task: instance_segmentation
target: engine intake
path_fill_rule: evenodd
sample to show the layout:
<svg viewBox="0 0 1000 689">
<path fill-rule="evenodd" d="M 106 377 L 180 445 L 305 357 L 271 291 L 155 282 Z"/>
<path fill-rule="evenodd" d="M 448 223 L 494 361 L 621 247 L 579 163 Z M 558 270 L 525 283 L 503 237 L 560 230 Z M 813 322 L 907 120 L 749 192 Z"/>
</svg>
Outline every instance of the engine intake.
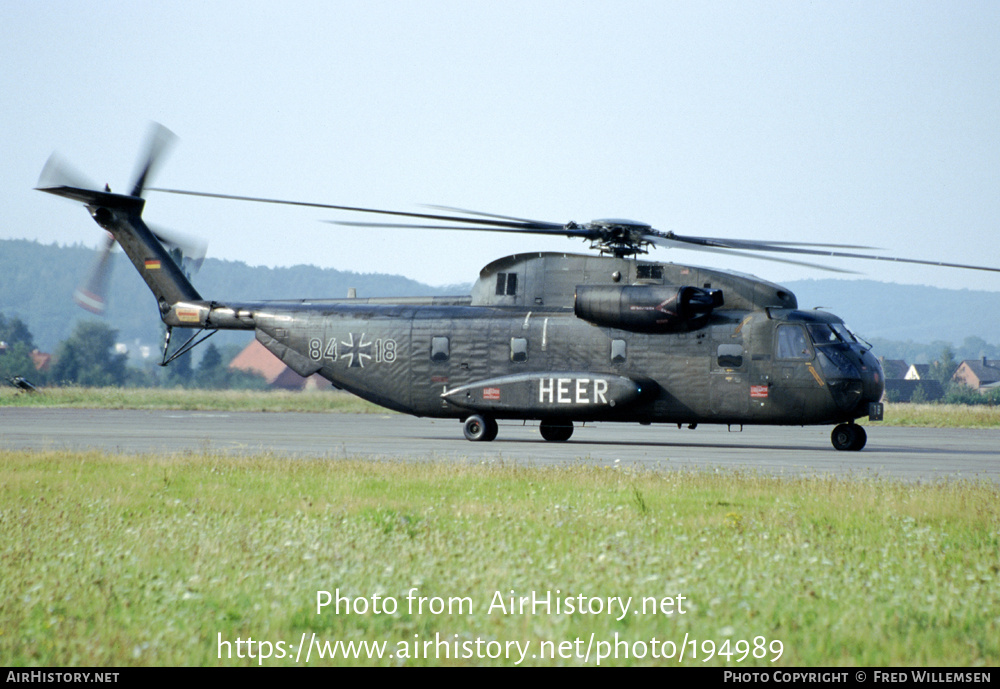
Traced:
<svg viewBox="0 0 1000 689">
<path fill-rule="evenodd" d="M 693 330 L 703 326 L 714 309 L 723 304 L 723 292 L 718 289 L 707 289 L 689 286 L 631 285 L 581 285 L 576 288 L 574 311 L 578 317 L 594 324 L 637 332 L 663 332 Z"/>
</svg>

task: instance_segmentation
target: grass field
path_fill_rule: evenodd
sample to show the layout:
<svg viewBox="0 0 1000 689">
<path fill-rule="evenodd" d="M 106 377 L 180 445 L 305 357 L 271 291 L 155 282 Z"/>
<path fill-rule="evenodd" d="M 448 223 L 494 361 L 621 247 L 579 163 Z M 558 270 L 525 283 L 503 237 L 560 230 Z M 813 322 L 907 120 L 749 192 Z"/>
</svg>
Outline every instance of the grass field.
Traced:
<svg viewBox="0 0 1000 689">
<path fill-rule="evenodd" d="M 38 406 L 80 408 L 110 408 L 236 411 L 386 413 L 385 409 L 344 392 L 232 391 L 126 388 L 67 388 L 47 388 L 32 394 L 23 393 L 11 388 L 0 388 L 0 406 Z M 985 428 L 1000 428 L 1000 407 L 959 405 L 887 403 L 884 420 L 870 425 Z"/>
<path fill-rule="evenodd" d="M 34 393 L 19 392 L 13 388 L 0 388 L 0 406 L 80 408 L 105 409 L 151 409 L 225 411 L 388 413 L 385 409 L 343 391 L 320 391 L 298 392 L 280 390 L 262 391 L 227 391 L 154 388 L 100 388 L 55 387 L 42 389 Z"/>
<path fill-rule="evenodd" d="M 983 405 L 920 404 L 899 403 L 886 404 L 885 421 L 875 422 L 870 425 L 882 425 L 924 427 L 986 428 L 1000 428 L 1000 407 Z M 859 423 L 868 424 L 863 418 Z"/>
<path fill-rule="evenodd" d="M 576 665 L 615 664 L 767 666 L 997 666 L 1000 658 L 1000 499 L 995 483 L 902 484 L 868 479 L 774 479 L 747 473 L 636 473 L 612 467 L 525 468 L 491 464 L 448 465 L 360 461 L 291 461 L 277 457 L 246 459 L 201 454 L 170 457 L 0 452 L 0 657 L 9 665 L 292 665 L 304 641 L 382 643 L 389 659 L 320 659 L 313 644 L 309 664 L 502 665 L 531 665 Z M 530 595 L 560 600 L 563 610 L 500 611 L 498 602 Z M 317 613 L 317 598 L 327 592 L 342 599 L 339 615 L 332 602 Z M 632 597 L 623 616 L 608 597 Z"/>
</svg>

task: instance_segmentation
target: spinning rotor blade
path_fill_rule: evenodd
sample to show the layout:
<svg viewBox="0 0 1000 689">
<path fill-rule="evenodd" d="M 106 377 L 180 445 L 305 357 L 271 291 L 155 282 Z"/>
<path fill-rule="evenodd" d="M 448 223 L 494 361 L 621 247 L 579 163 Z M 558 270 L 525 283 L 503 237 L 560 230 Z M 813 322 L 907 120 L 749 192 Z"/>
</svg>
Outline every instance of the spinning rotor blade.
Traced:
<svg viewBox="0 0 1000 689">
<path fill-rule="evenodd" d="M 894 262 L 996 272 L 1000 272 L 1000 268 L 895 257 L 801 248 L 793 248 L 812 245 L 806 244 L 717 239 L 697 237 L 686 237 L 669 232 L 661 235 L 661 239 L 666 239 L 686 245 L 682 248 L 703 247 L 707 250 L 723 251 L 727 250 L 776 252 L 839 258 L 848 258 Z M 838 246 L 836 245 L 814 245 L 818 246 Z"/>
<path fill-rule="evenodd" d="M 131 194 L 135 197 L 141 197 L 147 180 L 169 147 L 176 139 L 176 135 L 165 127 L 157 123 L 153 123 L 148 136 L 147 150 L 145 161 L 137 173 Z"/>
<path fill-rule="evenodd" d="M 764 241 L 758 243 L 779 247 L 784 246 L 797 246 L 820 247 L 854 249 L 877 250 L 877 247 L 858 245 L 833 244 L 823 243 L 792 242 Z M 743 240 L 722 239 L 716 241 L 738 242 Z"/>
<path fill-rule="evenodd" d="M 168 250 L 172 255 L 176 252 L 180 254 L 179 258 L 186 263 L 192 273 L 196 272 L 200 269 L 207 252 L 207 242 L 195 236 L 173 230 L 168 230 L 159 226 L 149 225 L 151 232 Z M 175 261 L 183 270 L 185 266 L 175 257 Z"/>
<path fill-rule="evenodd" d="M 478 216 L 516 221 L 523 223 L 546 224 L 553 224 L 540 221 L 490 213 L 481 212 L 472 210 L 440 205 L 429 205 L 426 207 L 456 213 L 461 213 Z M 794 242 L 761 241 L 757 244 L 775 246 L 798 246 L 823 247 L 849 249 L 874 249 L 874 247 L 858 245 Z M 716 239 L 716 241 L 737 243 L 744 240 L 732 239 Z M 449 229 L 426 226 L 411 226 L 426 229 Z M 336 224 L 359 224 L 357 223 L 339 222 Z M 402 224 L 395 227 L 407 227 Z M 382 225 L 387 228 L 392 225 Z"/>
<path fill-rule="evenodd" d="M 104 242 L 98 249 L 96 256 L 84 280 L 74 291 L 73 299 L 81 307 L 97 315 L 104 315 L 107 303 L 107 288 L 110 278 L 112 252 L 115 245 L 115 238 L 109 232 Z M 57 154 L 53 153 L 46 163 L 39 177 L 37 188 L 45 190 L 52 189 L 62 190 L 61 195 L 71 199 L 76 198 L 72 190 L 83 190 L 96 189 L 98 185 L 75 169 Z"/>
<path fill-rule="evenodd" d="M 89 189 L 94 189 L 97 185 L 87 178 L 63 159 L 57 153 L 53 153 L 47 161 L 39 177 L 37 188 L 50 188 L 65 187 Z"/>
<path fill-rule="evenodd" d="M 74 292 L 74 301 L 81 307 L 98 315 L 103 315 L 106 308 L 107 298 L 107 286 L 110 278 L 112 252 L 115 245 L 115 238 L 108 232 L 104 245 L 98 251 L 97 257 L 86 279 Z"/>
<path fill-rule="evenodd" d="M 168 147 L 177 138 L 172 132 L 158 123 L 152 123 L 147 139 L 146 152 L 138 167 L 130 197 L 113 194 L 106 184 L 104 191 L 97 191 L 97 186 L 67 164 L 56 154 L 50 156 L 39 178 L 37 189 L 84 203 L 92 208 L 106 199 L 121 203 L 125 200 L 141 212 L 143 190 Z M 81 307 L 100 315 L 105 311 L 107 302 L 106 294 L 111 268 L 111 257 L 115 244 L 115 238 L 109 233 L 105 242 L 99 249 L 97 257 L 86 279 L 74 292 L 74 299 Z M 208 246 L 205 242 L 187 235 L 158 228 L 150 228 L 152 233 L 167 249 L 170 255 L 185 272 L 196 272 L 202 263 Z"/>
<path fill-rule="evenodd" d="M 561 227 L 557 229 L 493 226 L 460 226 L 438 225 L 424 225 L 401 223 L 385 223 L 350 221 L 337 221 L 327 220 L 326 223 L 344 226 L 377 228 L 404 229 L 456 230 L 469 231 L 513 232 L 573 237 L 581 237 L 587 239 L 592 239 L 596 238 L 594 231 L 578 228 L 571 228 Z"/>
<path fill-rule="evenodd" d="M 97 256 L 86 278 L 77 288 L 74 293 L 74 301 L 81 307 L 97 315 L 103 315 L 106 309 L 108 300 L 107 291 L 110 280 L 113 252 L 116 243 L 114 237 L 108 232 L 105 243 L 98 249 Z M 207 243 L 191 236 L 157 227 L 150 227 L 151 232 L 167 249 L 171 256 L 186 273 L 197 273 L 206 255 Z"/>
<path fill-rule="evenodd" d="M 161 188 L 150 188 L 151 191 L 183 195 L 221 199 L 328 209 L 379 214 L 384 215 L 475 224 L 499 228 L 515 229 L 530 232 L 537 229 L 552 230 L 561 230 L 565 226 L 555 223 L 514 220 L 486 220 L 477 218 L 397 211 L 297 201 L 210 193 Z"/>
<path fill-rule="evenodd" d="M 773 257 L 748 254 L 741 251 L 712 247 L 706 247 L 695 245 L 691 245 L 671 239 L 656 237 L 651 240 L 654 245 L 666 248 L 677 248 L 726 254 L 743 258 L 752 258 L 788 264 L 804 266 L 826 271 L 847 274 L 857 274 L 857 272 L 849 270 L 830 267 L 815 263 Z"/>
<path fill-rule="evenodd" d="M 520 218 L 511 216 L 488 213 L 471 210 L 439 205 L 427 205 L 426 207 L 449 212 L 459 214 L 466 214 L 484 217 L 516 221 L 522 223 L 527 223 L 543 225 L 552 224 L 542 221 Z"/>
<path fill-rule="evenodd" d="M 563 224 L 442 206 L 428 206 L 457 215 L 408 212 L 317 203 L 158 188 L 153 191 L 191 196 L 360 212 L 457 224 L 416 224 L 342 221 L 327 221 L 333 224 L 357 227 L 401 229 L 462 229 L 480 231 L 506 231 L 582 238 L 593 241 L 596 249 L 619 256 L 627 256 L 645 252 L 645 247 L 651 245 L 701 250 L 806 266 L 834 272 L 848 273 L 855 272 L 792 259 L 755 255 L 759 252 L 778 253 L 835 258 L 851 258 L 1000 272 L 1000 268 L 857 253 L 841 249 L 874 250 L 867 246 L 843 244 L 750 240 L 686 236 L 656 230 L 642 223 L 623 220 L 601 220 L 578 224 L 573 222 Z"/>
</svg>

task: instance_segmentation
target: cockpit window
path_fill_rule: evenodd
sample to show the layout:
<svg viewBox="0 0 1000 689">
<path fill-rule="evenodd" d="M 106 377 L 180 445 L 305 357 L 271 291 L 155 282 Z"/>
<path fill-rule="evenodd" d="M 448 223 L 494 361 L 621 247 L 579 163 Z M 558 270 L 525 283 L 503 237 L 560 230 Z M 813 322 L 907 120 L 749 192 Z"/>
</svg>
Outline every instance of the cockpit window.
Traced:
<svg viewBox="0 0 1000 689">
<path fill-rule="evenodd" d="M 812 349 L 807 339 L 805 330 L 797 325 L 780 325 L 777 330 L 777 358 L 782 359 L 793 359 L 804 360 L 812 358 Z"/>
<path fill-rule="evenodd" d="M 817 323 L 811 323 L 807 325 L 810 336 L 814 344 L 819 345 L 833 344 L 841 341 L 840 337 L 829 324 Z"/>
<path fill-rule="evenodd" d="M 858 340 L 848 328 L 843 323 L 833 323 L 829 324 L 819 323 L 810 323 L 806 325 L 810 338 L 814 344 L 819 346 L 838 343 L 856 343 Z"/>
<path fill-rule="evenodd" d="M 858 339 L 845 324 L 834 323 L 830 325 L 845 343 L 858 342 Z"/>
</svg>

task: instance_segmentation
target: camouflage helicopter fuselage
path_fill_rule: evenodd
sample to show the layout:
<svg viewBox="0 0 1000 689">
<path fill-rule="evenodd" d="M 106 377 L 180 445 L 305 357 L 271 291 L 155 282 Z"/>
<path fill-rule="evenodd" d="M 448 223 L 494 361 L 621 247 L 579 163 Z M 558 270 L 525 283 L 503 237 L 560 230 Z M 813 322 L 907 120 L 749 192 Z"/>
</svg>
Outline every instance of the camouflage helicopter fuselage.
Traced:
<svg viewBox="0 0 1000 689">
<path fill-rule="evenodd" d="M 320 374 L 335 385 L 388 408 L 419 416 L 484 419 L 488 431 L 496 419 L 535 419 L 564 432 L 573 421 L 803 425 L 852 423 L 882 397 L 883 379 L 879 361 L 830 313 L 797 310 L 796 297 L 784 288 L 752 277 L 714 270 L 624 258 L 553 253 L 525 253 L 496 260 L 482 270 L 470 296 L 398 299 L 348 299 L 223 303 L 203 300 L 141 220 L 141 204 L 132 198 L 102 193 L 88 203 L 95 220 L 116 237 L 158 300 L 162 317 L 167 326 L 253 330 L 261 343 L 300 375 Z"/>
<path fill-rule="evenodd" d="M 840 424 L 833 435 L 837 449 L 861 449 L 865 436 L 853 420 L 878 412 L 884 377 L 878 361 L 831 313 L 798 310 L 795 296 L 786 289 L 748 275 L 630 258 L 553 253 L 524 253 L 496 260 L 482 270 L 470 296 L 391 299 L 360 298 L 236 303 L 204 300 L 142 220 L 143 198 L 64 187 L 45 190 L 85 202 L 97 223 L 113 234 L 156 297 L 162 319 L 169 327 L 252 330 L 267 349 L 302 376 L 318 373 L 336 386 L 391 409 L 419 416 L 463 419 L 467 438 L 488 441 L 497 435 L 496 419 L 539 419 L 543 436 L 552 441 L 569 439 L 573 422 L 598 421 L 687 424 L 772 425 Z"/>
</svg>

